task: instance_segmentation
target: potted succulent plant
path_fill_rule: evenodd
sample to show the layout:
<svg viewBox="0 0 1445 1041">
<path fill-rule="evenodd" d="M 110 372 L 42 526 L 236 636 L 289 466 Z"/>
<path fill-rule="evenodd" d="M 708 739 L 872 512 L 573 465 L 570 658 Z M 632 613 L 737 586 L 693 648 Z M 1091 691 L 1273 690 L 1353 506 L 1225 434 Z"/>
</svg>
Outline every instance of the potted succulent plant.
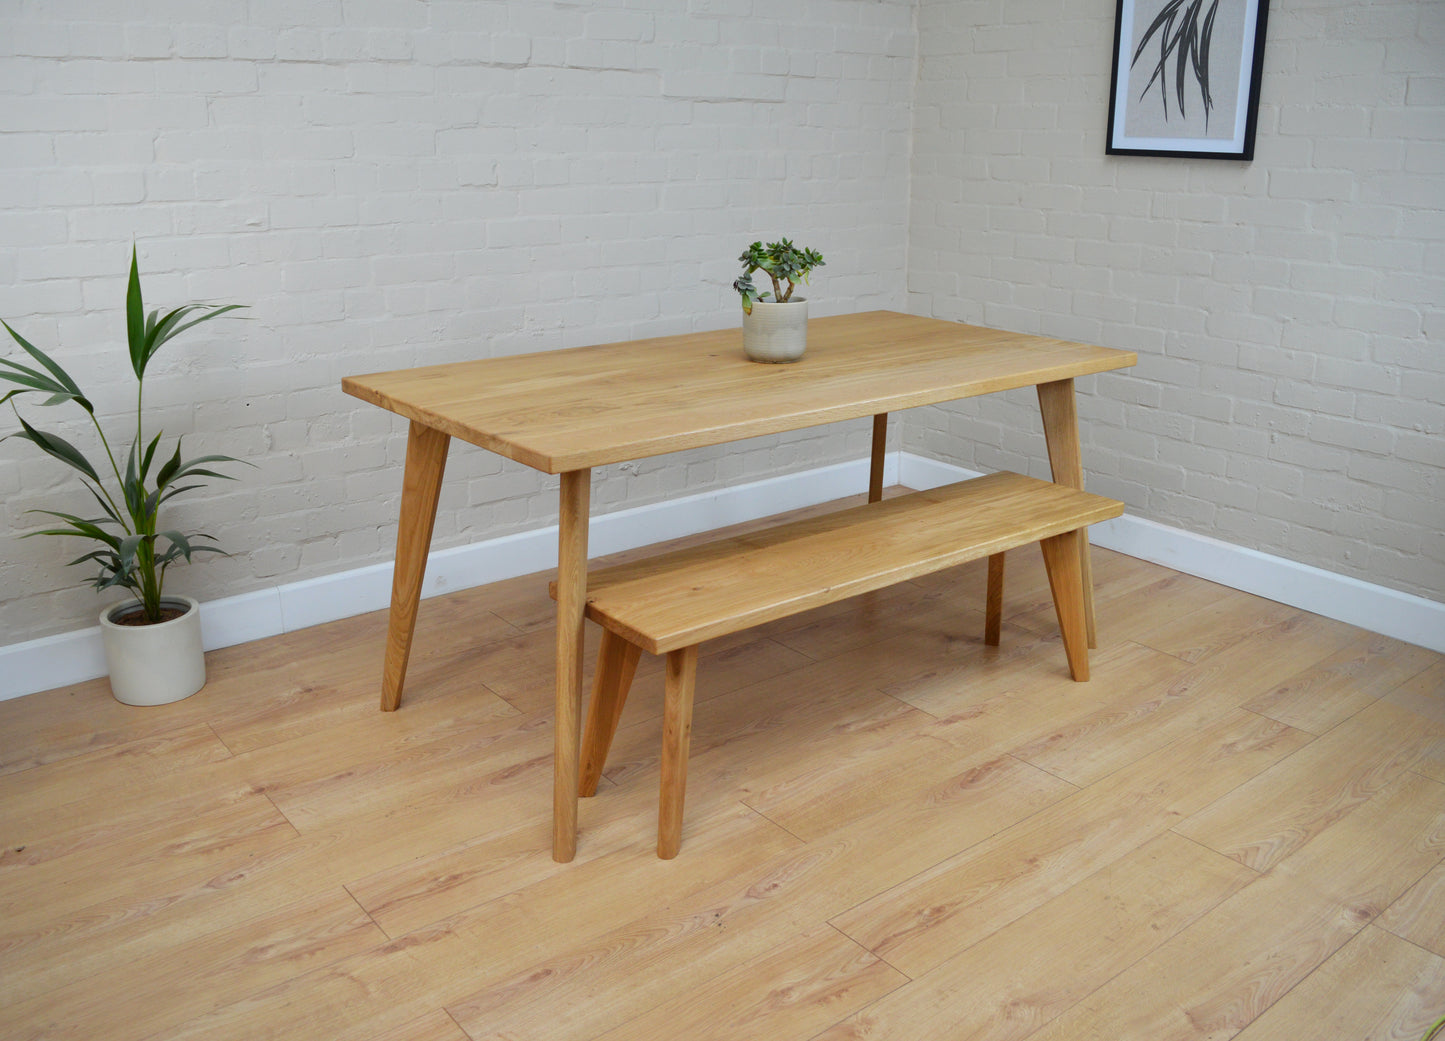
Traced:
<svg viewBox="0 0 1445 1041">
<path fill-rule="evenodd" d="M 811 270 L 825 265 L 822 255 L 815 250 L 795 247 L 790 240 L 784 238 L 766 245 L 760 241 L 752 243 L 738 258 L 744 267 L 742 274 L 733 284 L 741 296 L 744 315 L 744 351 L 754 361 L 779 363 L 797 361 L 806 349 L 807 300 L 794 295 L 798 282 L 806 283 Z M 752 278 L 755 271 L 763 271 L 772 280 L 772 292 L 759 292 Z"/>
<path fill-rule="evenodd" d="M 165 313 L 144 311 L 136 254 L 133 248 L 126 303 L 129 360 L 136 379 L 135 434 L 122 464 L 95 413 L 95 406 L 61 365 L 1 320 L 12 339 L 34 360 L 32 365 L 0 357 L 0 380 L 13 386 L 0 400 L 10 402 L 22 429 L 8 436 L 27 441 L 76 472 L 100 508 L 101 515 L 89 518 L 54 510 L 35 510 L 63 522 L 58 526 L 26 534 L 79 537 L 96 547 L 69 563 L 99 565 L 92 583 L 98 591 L 128 589 L 136 599 L 109 606 L 100 615 L 112 690 L 118 700 L 128 704 L 163 704 L 193 695 L 205 682 L 198 604 L 191 598 L 162 593 L 167 568 L 198 553 L 223 553 L 217 546 L 197 544 L 198 540 L 215 541 L 211 536 L 160 529 L 160 508 L 172 498 L 203 486 L 200 478 L 230 478 L 209 468 L 211 464 L 241 461 L 219 454 L 182 459 L 180 438 L 168 459 L 159 449 L 162 433 L 145 440 L 144 377 L 148 363 L 164 343 L 190 328 L 244 306 L 188 304 Z M 70 441 L 35 428 L 20 415 L 11 399 L 32 392 L 42 393 L 44 407 L 72 402 L 86 413 L 98 436 L 103 458 L 98 466 Z"/>
</svg>

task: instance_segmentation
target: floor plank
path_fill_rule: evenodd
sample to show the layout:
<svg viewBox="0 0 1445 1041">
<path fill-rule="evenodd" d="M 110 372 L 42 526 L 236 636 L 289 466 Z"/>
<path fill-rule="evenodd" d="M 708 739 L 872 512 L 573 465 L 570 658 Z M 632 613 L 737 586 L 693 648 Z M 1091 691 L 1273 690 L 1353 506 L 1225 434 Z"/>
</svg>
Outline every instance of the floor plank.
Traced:
<svg viewBox="0 0 1445 1041">
<path fill-rule="evenodd" d="M 921 975 L 957 950 L 972 945 L 1158 835 L 1194 810 L 1301 746 L 1305 735 L 1259 717 L 1238 713 L 1223 722 L 1169 746 L 1083 790 L 1058 801 L 973 848 L 834 918 L 840 929 L 911 976 Z"/>
<path fill-rule="evenodd" d="M 729 1041 L 744 1037 L 764 1037 L 781 1041 L 810 1038 L 843 1014 L 907 983 L 907 978 L 824 924 L 799 933 L 757 959 L 707 982 L 598 1037 L 609 1041 L 667 1041 L 679 1037 L 707 1041 Z"/>
<path fill-rule="evenodd" d="M 165 947 L 152 935 L 143 943 L 132 942 L 126 960 L 114 963 L 108 971 L 88 975 L 7 1006 L 7 1017 L 32 1022 L 49 1020 L 45 1036 L 83 1040 L 105 1037 L 111 1041 L 140 1041 L 161 1036 L 179 1024 L 212 1010 L 218 998 L 240 985 L 251 988 L 295 978 L 312 968 L 370 949 L 386 938 L 372 921 L 339 886 L 333 892 L 267 913 L 234 926 L 189 938 L 183 946 Z M 122 1022 L 115 1015 L 117 1006 L 131 1009 Z"/>
<path fill-rule="evenodd" d="M 551 860 L 552 604 L 542 573 L 425 601 L 401 710 L 377 711 L 384 612 L 208 654 L 210 682 L 195 698 L 151 710 L 118 705 L 102 680 L 0 703 L 0 992 L 7 1038 L 588 1041 L 629 1037 L 1187 1039 L 1302 1037 L 1324 1015 L 1333 1036 L 1417 1038 L 1441 997 L 1445 910 L 1445 657 L 1105 550 L 1095 550 L 1100 642 L 1088 684 L 1070 680 L 1038 553 L 1010 553 L 1002 645 L 983 645 L 981 562 L 707 644 L 701 656 L 682 853 L 672 862 L 655 858 L 662 668 L 645 658 L 597 797 L 582 801 L 577 859 Z"/>
<path fill-rule="evenodd" d="M 1413 714 L 1384 701 L 1373 703 L 1293 755 L 1181 822 L 1174 830 L 1262 872 L 1312 840 L 1316 835 L 1366 802 L 1406 772 L 1445 732 L 1445 726 L 1429 726 Z"/>
<path fill-rule="evenodd" d="M 415 1020 L 374 1036 L 374 1041 L 470 1041 L 469 1037 L 449 1014 L 443 1009 L 422 1016 Z"/>
<path fill-rule="evenodd" d="M 918 1038 L 966 1037 L 980 1041 L 1015 1041 L 1029 1036 L 1255 878 L 1255 873 L 1165 832 L 979 942 L 968 947 L 821 1035 L 818 1041 L 911 1041 Z"/>
<path fill-rule="evenodd" d="M 1000 822 L 1022 819 L 1058 795 L 1060 783 L 1016 762 L 942 791 L 918 793 L 897 807 L 842 827 L 821 841 L 729 863 L 728 870 L 709 886 L 654 903 L 640 918 L 581 945 L 560 942 L 553 957 L 488 985 L 459 1006 L 450 1006 L 462 1022 L 511 1038 L 586 1039 L 625 1022 L 658 1004 L 691 993 L 701 981 L 752 962 L 810 923 L 819 924 L 868 893 L 893 885 L 939 859 L 941 849 L 966 848 L 999 829 Z M 600 992 L 609 996 L 604 1003 L 589 999 Z"/>
<path fill-rule="evenodd" d="M 1036 1035 L 1038 1041 L 1090 1038 L 1149 1038 L 1164 1041 L 1192 1041 L 1235 1036 L 1310 975 L 1445 855 L 1445 787 L 1414 774 L 1407 774 L 1188 928 L 1059 1017 Z"/>
<path fill-rule="evenodd" d="M 1173 616 L 1151 614 L 1151 620 L 1130 636 L 1135 641 L 1196 664 L 1228 648 L 1257 639 L 1261 630 L 1285 621 L 1298 612 L 1284 605 L 1256 596 L 1216 586 L 1215 592 L 1201 607 Z"/>
<path fill-rule="evenodd" d="M 1445 863 L 1434 869 L 1385 910 L 1377 921 L 1378 926 L 1445 959 Z"/>
<path fill-rule="evenodd" d="M 1329 959 L 1236 1036 L 1239 1041 L 1271 1041 L 1278 1038 L 1329 1037 L 1418 1041 L 1445 1010 L 1445 959 L 1369 925 Z"/>
<path fill-rule="evenodd" d="M 1087 785 L 1173 741 L 1185 737 L 1233 713 L 1249 693 L 1327 651 L 1328 644 L 1321 644 L 1307 617 L 1295 616 L 1265 630 L 1274 652 L 1263 662 L 1252 648 L 1228 648 L 1199 664 L 1189 665 L 1172 656 L 1139 645 L 1125 644 L 1134 650 L 1118 684 L 1120 696 L 1101 701 L 1091 712 L 1072 720 L 1062 721 L 1046 738 L 1020 746 L 1014 754 L 1078 784 Z"/>
<path fill-rule="evenodd" d="M 1296 674 L 1244 706 L 1249 709 L 1314 734 L 1323 734 L 1388 692 L 1425 670 L 1437 658 L 1432 652 L 1376 634 L 1365 634 L 1321 662 Z"/>
</svg>

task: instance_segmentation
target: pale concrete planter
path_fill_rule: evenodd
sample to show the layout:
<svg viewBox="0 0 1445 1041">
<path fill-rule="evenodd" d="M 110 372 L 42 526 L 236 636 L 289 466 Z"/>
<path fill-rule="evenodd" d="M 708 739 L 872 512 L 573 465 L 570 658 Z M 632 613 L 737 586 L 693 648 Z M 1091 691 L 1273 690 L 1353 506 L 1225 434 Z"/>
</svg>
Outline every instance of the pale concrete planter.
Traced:
<svg viewBox="0 0 1445 1041">
<path fill-rule="evenodd" d="M 164 596 L 161 605 L 186 608 L 185 615 L 159 624 L 136 626 L 120 625 L 110 620 L 138 607 L 133 601 L 111 606 L 101 612 L 100 624 L 112 691 L 117 701 L 134 706 L 164 705 L 187 698 L 201 689 L 205 682 L 205 665 L 202 641 L 199 604 L 186 596 Z"/>
<path fill-rule="evenodd" d="M 808 312 L 806 299 L 796 299 L 785 303 L 758 301 L 754 303 L 751 314 L 744 312 L 743 325 L 744 349 L 749 360 L 768 363 L 788 363 L 798 361 L 803 355 L 806 347 Z"/>
</svg>

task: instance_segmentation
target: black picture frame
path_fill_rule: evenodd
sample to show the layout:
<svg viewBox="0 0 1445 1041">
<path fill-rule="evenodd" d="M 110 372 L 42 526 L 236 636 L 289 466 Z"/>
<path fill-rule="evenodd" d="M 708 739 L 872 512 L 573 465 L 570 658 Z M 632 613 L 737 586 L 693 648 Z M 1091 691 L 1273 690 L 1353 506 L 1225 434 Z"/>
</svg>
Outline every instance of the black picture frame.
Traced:
<svg viewBox="0 0 1445 1041">
<path fill-rule="evenodd" d="M 1108 155 L 1126 155 L 1253 160 L 1269 0 L 1117 0 L 1106 146 Z"/>
</svg>

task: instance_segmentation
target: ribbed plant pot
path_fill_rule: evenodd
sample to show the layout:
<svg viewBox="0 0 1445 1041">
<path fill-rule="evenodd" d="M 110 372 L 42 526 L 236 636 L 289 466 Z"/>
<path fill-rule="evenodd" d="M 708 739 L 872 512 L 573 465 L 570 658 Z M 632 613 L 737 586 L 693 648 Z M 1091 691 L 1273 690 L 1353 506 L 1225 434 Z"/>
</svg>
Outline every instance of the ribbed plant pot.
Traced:
<svg viewBox="0 0 1445 1041">
<path fill-rule="evenodd" d="M 768 363 L 788 363 L 798 361 L 803 355 L 806 347 L 808 312 L 806 299 L 796 299 L 785 303 L 754 301 L 751 313 L 744 313 L 743 334 L 745 355 L 751 360 Z"/>
<path fill-rule="evenodd" d="M 168 621 L 149 625 L 121 625 L 111 620 L 141 609 L 135 601 L 110 606 L 101 612 L 100 623 L 111 688 L 116 699 L 129 706 L 152 706 L 167 704 L 187 698 L 201 689 L 205 682 L 205 666 L 198 602 L 185 596 L 164 596 L 161 605 L 185 609 L 185 614 Z"/>
</svg>

